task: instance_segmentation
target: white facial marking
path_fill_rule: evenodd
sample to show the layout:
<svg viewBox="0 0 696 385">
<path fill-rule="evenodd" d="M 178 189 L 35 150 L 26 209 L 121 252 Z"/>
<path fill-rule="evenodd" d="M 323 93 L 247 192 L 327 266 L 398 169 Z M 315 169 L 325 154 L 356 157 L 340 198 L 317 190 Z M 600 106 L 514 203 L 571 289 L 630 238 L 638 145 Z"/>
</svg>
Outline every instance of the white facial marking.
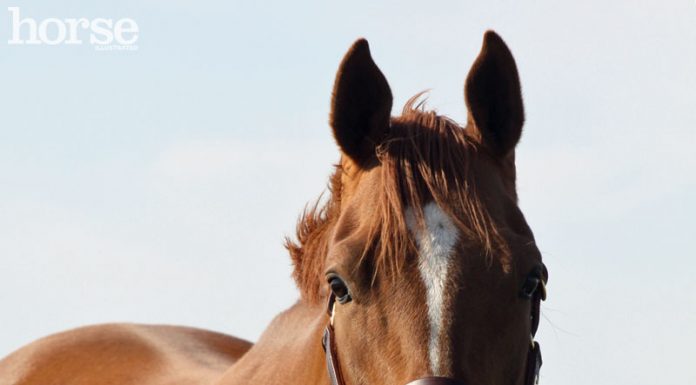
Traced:
<svg viewBox="0 0 696 385">
<path fill-rule="evenodd" d="M 428 351 L 431 369 L 434 375 L 439 375 L 442 361 L 440 343 L 440 337 L 442 330 L 445 288 L 447 280 L 449 266 L 458 236 L 458 232 L 450 217 L 433 202 L 429 202 L 423 209 L 425 228 L 419 228 L 416 218 L 411 209 L 407 211 L 407 223 L 416 241 L 419 251 L 419 269 L 425 286 L 430 326 L 429 347 Z"/>
</svg>

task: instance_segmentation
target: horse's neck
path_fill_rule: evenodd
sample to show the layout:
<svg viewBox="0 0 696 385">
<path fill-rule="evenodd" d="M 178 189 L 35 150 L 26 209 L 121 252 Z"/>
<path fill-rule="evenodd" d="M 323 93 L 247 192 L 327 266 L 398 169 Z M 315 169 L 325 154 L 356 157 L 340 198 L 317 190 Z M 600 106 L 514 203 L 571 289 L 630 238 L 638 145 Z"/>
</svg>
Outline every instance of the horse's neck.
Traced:
<svg viewBox="0 0 696 385">
<path fill-rule="evenodd" d="M 327 320 L 326 312 L 324 306 L 316 305 L 308 305 L 301 300 L 293 306 L 276 317 L 252 349 L 243 356 L 223 377 L 216 385 L 269 384 L 306 385 L 327 384 L 327 375 L 324 354 L 321 344 L 321 336 Z"/>
</svg>

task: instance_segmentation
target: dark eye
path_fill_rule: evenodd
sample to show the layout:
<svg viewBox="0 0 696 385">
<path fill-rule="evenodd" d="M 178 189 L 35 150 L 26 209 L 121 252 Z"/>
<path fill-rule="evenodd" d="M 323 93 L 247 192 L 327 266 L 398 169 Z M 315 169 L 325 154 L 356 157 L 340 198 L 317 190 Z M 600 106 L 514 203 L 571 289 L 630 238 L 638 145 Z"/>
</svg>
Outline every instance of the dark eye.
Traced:
<svg viewBox="0 0 696 385">
<path fill-rule="evenodd" d="M 340 277 L 336 276 L 331 276 L 328 280 L 331 290 L 335 296 L 337 301 L 342 304 L 346 303 L 351 301 L 351 297 L 348 289 L 346 284 Z"/>
<path fill-rule="evenodd" d="M 520 295 L 524 298 L 531 299 L 537 290 L 539 286 L 540 282 L 540 278 L 535 275 L 530 275 L 526 280 L 525 284 L 522 288 Z"/>
</svg>

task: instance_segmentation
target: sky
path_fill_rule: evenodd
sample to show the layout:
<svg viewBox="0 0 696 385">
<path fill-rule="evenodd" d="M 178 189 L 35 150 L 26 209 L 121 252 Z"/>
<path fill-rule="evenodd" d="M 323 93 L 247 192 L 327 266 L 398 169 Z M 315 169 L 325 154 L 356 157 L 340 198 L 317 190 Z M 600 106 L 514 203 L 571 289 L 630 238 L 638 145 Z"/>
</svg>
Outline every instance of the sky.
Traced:
<svg viewBox="0 0 696 385">
<path fill-rule="evenodd" d="M 487 29 L 495 29 L 508 43 L 518 63 L 528 120 L 517 153 L 519 200 L 551 274 L 538 339 L 544 348 L 543 384 L 683 384 L 696 382 L 696 224 L 696 154 L 696 4 L 693 0 L 551 1 L 452 1 L 250 2 L 199 0 L 47 1 L 0 0 L 0 357 L 43 335 L 87 324 L 117 321 L 180 324 L 217 330 L 255 341 L 273 317 L 297 299 L 289 258 L 282 244 L 305 205 L 321 194 L 338 155 L 327 123 L 331 87 L 340 58 L 356 38 L 367 37 L 374 58 L 389 81 L 395 97 L 394 114 L 413 95 L 428 88 L 428 105 L 462 123 L 466 118 L 462 84 Z M 102 51 L 91 45 L 11 45 L 11 6 L 20 7 L 23 18 L 131 18 L 139 26 L 137 51 Z"/>
</svg>

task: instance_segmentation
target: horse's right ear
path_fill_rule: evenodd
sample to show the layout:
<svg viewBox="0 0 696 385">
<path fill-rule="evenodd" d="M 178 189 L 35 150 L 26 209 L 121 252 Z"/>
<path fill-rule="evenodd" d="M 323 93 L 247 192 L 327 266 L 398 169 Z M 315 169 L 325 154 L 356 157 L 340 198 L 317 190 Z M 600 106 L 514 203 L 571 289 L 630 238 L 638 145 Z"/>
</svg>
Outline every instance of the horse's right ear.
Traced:
<svg viewBox="0 0 696 385">
<path fill-rule="evenodd" d="M 473 123 L 470 129 L 496 155 L 502 157 L 511 155 L 521 135 L 524 118 L 524 112 L 519 77 L 514 58 L 504 41 L 494 31 L 487 31 L 484 36 L 483 46 L 467 77 L 465 88 L 465 97 L 469 112 L 469 120 Z"/>
<path fill-rule="evenodd" d="M 361 39 L 354 43 L 344 57 L 337 73 L 333 91 L 330 120 L 335 138 L 343 153 L 349 157 L 359 165 L 365 165 L 376 159 L 376 146 L 380 144 L 388 132 L 393 99 L 387 80 L 372 59 L 367 40 Z"/>
</svg>

